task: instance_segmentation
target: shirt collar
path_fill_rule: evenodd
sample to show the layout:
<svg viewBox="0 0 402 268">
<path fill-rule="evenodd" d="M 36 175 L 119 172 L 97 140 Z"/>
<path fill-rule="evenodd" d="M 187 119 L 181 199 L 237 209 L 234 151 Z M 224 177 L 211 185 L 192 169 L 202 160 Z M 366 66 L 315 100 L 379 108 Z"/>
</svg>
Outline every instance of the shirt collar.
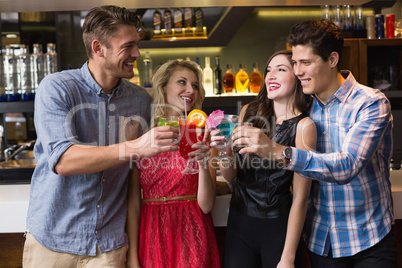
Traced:
<svg viewBox="0 0 402 268">
<path fill-rule="evenodd" d="M 106 95 L 100 86 L 95 80 L 89 70 L 88 65 L 88 60 L 81 68 L 81 73 L 84 78 L 90 87 L 90 90 L 94 92 L 99 96 L 100 96 L 103 94 L 105 94 Z M 121 87 L 122 82 L 120 81 L 123 79 L 120 79 L 117 85 L 113 90 L 111 96 L 117 94 L 118 91 Z"/>
<path fill-rule="evenodd" d="M 341 74 L 345 79 L 345 81 L 343 83 L 333 96 L 333 97 L 337 98 L 340 102 L 345 102 L 350 94 L 352 90 L 352 89 L 357 82 L 351 72 L 347 70 L 343 70 L 342 69 Z"/>
</svg>

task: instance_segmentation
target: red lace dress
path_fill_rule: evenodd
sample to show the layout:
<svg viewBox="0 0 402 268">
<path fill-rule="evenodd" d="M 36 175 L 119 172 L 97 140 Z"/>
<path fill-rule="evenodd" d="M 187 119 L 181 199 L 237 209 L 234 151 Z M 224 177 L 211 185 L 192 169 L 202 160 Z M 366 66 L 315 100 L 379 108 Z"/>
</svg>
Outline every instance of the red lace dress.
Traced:
<svg viewBox="0 0 402 268">
<path fill-rule="evenodd" d="M 204 214 L 199 207 L 196 200 L 176 200 L 178 201 L 155 202 L 144 202 L 141 211 L 140 221 L 139 254 L 141 268 L 181 268 L 209 268 L 220 267 L 219 256 L 211 214 Z M 185 168 L 185 160 L 181 157 L 179 152 L 168 152 L 149 159 L 143 159 L 137 163 L 139 170 L 140 183 L 143 189 L 143 199 L 152 199 L 166 197 L 197 195 L 198 179 L 198 174 L 192 175 L 185 175 L 179 172 Z"/>
</svg>

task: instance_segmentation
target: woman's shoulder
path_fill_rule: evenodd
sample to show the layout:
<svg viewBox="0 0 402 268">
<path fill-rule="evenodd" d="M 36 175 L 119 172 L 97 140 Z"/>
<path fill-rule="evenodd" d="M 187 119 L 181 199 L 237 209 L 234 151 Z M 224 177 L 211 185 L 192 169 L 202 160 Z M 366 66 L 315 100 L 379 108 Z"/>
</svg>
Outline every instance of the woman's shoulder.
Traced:
<svg viewBox="0 0 402 268">
<path fill-rule="evenodd" d="M 300 120 L 297 125 L 297 131 L 304 131 L 302 132 L 316 130 L 316 126 L 314 121 L 308 116 L 305 117 L 301 119 Z"/>
<path fill-rule="evenodd" d="M 296 142 L 296 147 L 300 147 L 298 146 L 297 146 L 299 143 L 298 141 L 300 138 L 304 147 L 315 148 L 316 144 L 317 136 L 317 132 L 316 125 L 312 119 L 310 117 L 306 116 L 300 120 L 297 126 L 296 136 L 297 136 Z"/>
<path fill-rule="evenodd" d="M 309 125 L 311 124 L 315 125 L 314 121 L 307 115 L 308 116 L 306 116 L 301 119 L 300 120 L 298 124 L 298 125 L 302 125 L 309 124 Z"/>
</svg>

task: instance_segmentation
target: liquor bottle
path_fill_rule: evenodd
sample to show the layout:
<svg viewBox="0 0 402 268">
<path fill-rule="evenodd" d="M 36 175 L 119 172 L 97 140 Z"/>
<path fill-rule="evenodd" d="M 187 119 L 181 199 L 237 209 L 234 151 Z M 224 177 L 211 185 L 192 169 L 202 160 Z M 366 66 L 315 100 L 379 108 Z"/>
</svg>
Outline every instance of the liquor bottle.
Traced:
<svg viewBox="0 0 402 268">
<path fill-rule="evenodd" d="M 183 16 L 182 9 L 180 8 L 175 8 L 173 18 L 174 22 L 174 26 L 175 32 L 176 34 L 180 34 L 182 33 L 183 21 Z"/>
<path fill-rule="evenodd" d="M 42 45 L 40 44 L 33 44 L 33 52 L 31 55 L 31 76 L 32 88 L 31 93 L 33 99 L 35 92 L 40 82 L 43 78 L 45 73 L 44 70 L 45 69 L 43 53 L 42 52 Z"/>
<path fill-rule="evenodd" d="M 137 28 L 137 32 L 140 38 L 140 40 L 149 40 L 149 37 L 146 29 L 144 25 L 143 26 L 143 21 L 141 21 L 141 26 Z"/>
<path fill-rule="evenodd" d="M 134 61 L 133 66 L 133 71 L 134 75 L 129 81 L 137 85 L 141 85 L 139 71 L 137 67 L 137 61 Z"/>
<path fill-rule="evenodd" d="M 173 27 L 172 18 L 172 12 L 168 7 L 164 12 L 164 23 L 165 35 L 171 35 L 172 33 L 172 25 Z"/>
<path fill-rule="evenodd" d="M 17 66 L 19 70 L 19 79 L 18 94 L 20 98 L 20 100 L 30 100 L 31 89 L 32 85 L 31 80 L 31 72 L 30 55 L 29 55 L 27 46 L 23 44 L 24 45 L 20 45 L 21 54 L 17 56 Z"/>
<path fill-rule="evenodd" d="M 333 7 L 333 16 L 332 21 L 341 29 L 343 29 L 343 25 L 342 10 L 342 6 L 338 5 L 337 5 Z"/>
<path fill-rule="evenodd" d="M 18 87 L 18 72 L 17 59 L 15 55 L 14 56 L 14 51 L 12 47 L 10 45 L 6 45 L 5 48 L 5 53 L 3 56 L 4 77 L 5 79 L 5 91 L 6 101 L 19 101 L 17 93 Z"/>
<path fill-rule="evenodd" d="M 355 9 L 355 16 L 354 29 L 357 30 L 362 30 L 363 28 L 363 11 L 362 6 L 356 6 Z"/>
<path fill-rule="evenodd" d="M 152 78 L 153 74 L 152 67 L 152 60 L 150 56 L 148 51 L 147 50 L 145 56 L 143 60 L 144 66 L 144 78 L 143 85 L 147 90 L 151 90 L 152 86 Z"/>
<path fill-rule="evenodd" d="M 222 70 L 220 68 L 220 57 L 218 56 L 215 57 L 215 61 L 214 78 L 215 78 L 214 93 L 216 95 L 221 95 L 223 90 L 222 74 Z"/>
<path fill-rule="evenodd" d="M 237 92 L 242 93 L 247 93 L 248 89 L 249 81 L 249 77 L 247 73 L 246 71 L 245 73 L 245 66 L 244 64 L 240 64 L 239 66 L 240 70 L 237 72 L 236 77 L 236 88 Z"/>
<path fill-rule="evenodd" d="M 45 76 L 52 73 L 57 72 L 57 60 L 56 45 L 53 43 L 48 43 L 47 46 L 47 51 L 45 54 Z"/>
<path fill-rule="evenodd" d="M 162 20 L 162 16 L 160 11 L 158 10 L 160 9 L 156 9 L 153 14 L 153 35 L 159 36 L 160 34 L 161 36 Z"/>
<path fill-rule="evenodd" d="M 195 8 L 195 21 L 196 33 L 201 33 L 203 32 L 204 20 L 204 15 L 203 11 L 200 7 L 196 7 L 198 8 Z"/>
<path fill-rule="evenodd" d="M 250 87 L 250 91 L 253 93 L 258 93 L 260 89 L 263 82 L 263 77 L 261 73 L 259 72 L 258 67 L 258 63 L 254 63 L 253 66 L 253 70 L 250 75 L 250 81 L 249 79 Z"/>
<path fill-rule="evenodd" d="M 193 9 L 189 7 L 185 7 L 187 8 L 184 8 L 184 23 L 185 33 L 190 34 L 192 34 L 193 22 Z"/>
<path fill-rule="evenodd" d="M 345 5 L 344 7 L 344 11 L 343 28 L 345 30 L 352 30 L 353 27 L 352 22 L 352 9 L 350 5 Z"/>
<path fill-rule="evenodd" d="M 206 96 L 212 96 L 213 94 L 213 71 L 211 67 L 210 66 L 210 58 L 211 57 L 207 56 L 205 58 L 205 67 L 203 70 L 203 84 L 206 94 Z"/>
<path fill-rule="evenodd" d="M 231 93 L 234 91 L 235 87 L 235 76 L 233 72 L 232 71 L 232 64 L 227 64 L 227 70 L 223 78 L 223 88 L 225 93 Z"/>
</svg>

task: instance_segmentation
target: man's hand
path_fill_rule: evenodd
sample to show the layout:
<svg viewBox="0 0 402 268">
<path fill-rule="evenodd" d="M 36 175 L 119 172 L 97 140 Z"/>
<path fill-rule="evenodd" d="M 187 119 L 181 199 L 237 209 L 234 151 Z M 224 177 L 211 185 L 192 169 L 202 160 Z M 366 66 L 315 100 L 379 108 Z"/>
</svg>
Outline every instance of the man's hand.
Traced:
<svg viewBox="0 0 402 268">
<path fill-rule="evenodd" d="M 158 154 L 163 152 L 176 151 L 179 149 L 179 129 L 171 126 L 161 126 L 153 128 L 139 138 L 135 140 L 126 142 L 126 153 L 128 152 L 129 156 L 134 160 L 142 158 L 147 158 L 152 157 Z"/>
<path fill-rule="evenodd" d="M 248 145 L 239 151 L 239 153 L 242 154 L 248 153 L 257 155 L 262 158 L 269 160 L 283 160 L 282 152 L 286 147 L 278 144 L 272 141 L 261 129 L 250 126 L 239 126 L 234 130 L 233 135 L 233 146 Z"/>
</svg>

